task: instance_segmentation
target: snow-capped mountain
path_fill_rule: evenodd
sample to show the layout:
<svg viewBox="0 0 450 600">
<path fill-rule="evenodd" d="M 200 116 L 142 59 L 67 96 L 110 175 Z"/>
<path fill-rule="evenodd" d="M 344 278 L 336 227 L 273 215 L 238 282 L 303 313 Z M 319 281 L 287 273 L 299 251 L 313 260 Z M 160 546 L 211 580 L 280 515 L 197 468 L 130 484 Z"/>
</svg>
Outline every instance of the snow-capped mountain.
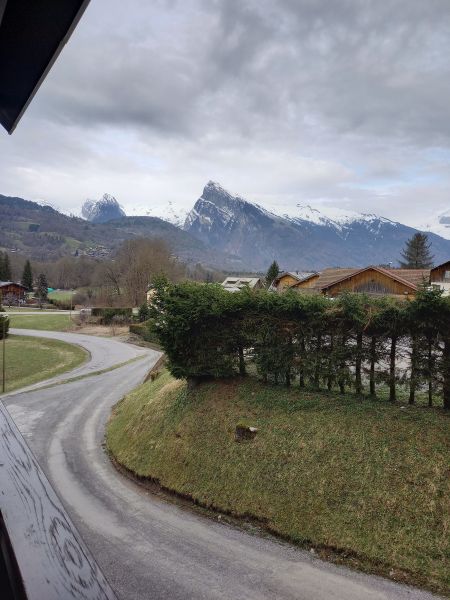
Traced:
<svg viewBox="0 0 450 600">
<path fill-rule="evenodd" d="M 211 180 L 185 219 L 184 229 L 196 238 L 220 251 L 239 256 L 247 267 L 258 270 L 265 269 L 275 258 L 283 269 L 319 269 L 329 266 L 343 266 L 354 267 L 372 264 L 390 264 L 397 266 L 405 243 L 417 230 L 374 214 L 363 214 L 335 209 L 327 210 L 327 215 L 310 206 L 299 204 L 281 216 L 258 205 L 249 202 L 239 196 L 234 196 Z M 447 260 L 450 255 L 450 242 L 430 232 L 429 236 L 436 262 Z"/>
<path fill-rule="evenodd" d="M 119 219 L 127 215 L 114 197 L 106 193 L 98 201 L 87 199 L 82 206 L 81 213 L 82 217 L 87 220 L 94 223 L 105 223 L 112 220 Z"/>
<path fill-rule="evenodd" d="M 157 205 L 150 208 L 147 206 L 137 206 L 133 208 L 133 214 L 138 216 L 142 215 L 160 218 L 172 224 L 182 228 L 189 210 L 177 203 L 169 201 L 164 205 Z"/>
</svg>

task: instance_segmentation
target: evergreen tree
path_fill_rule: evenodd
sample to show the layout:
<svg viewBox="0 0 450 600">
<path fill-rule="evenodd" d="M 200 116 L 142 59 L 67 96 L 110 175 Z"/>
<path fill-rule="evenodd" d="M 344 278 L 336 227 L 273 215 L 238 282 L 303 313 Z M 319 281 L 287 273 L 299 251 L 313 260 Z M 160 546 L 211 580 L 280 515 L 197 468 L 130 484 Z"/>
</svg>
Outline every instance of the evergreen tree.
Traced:
<svg viewBox="0 0 450 600">
<path fill-rule="evenodd" d="M 10 261 L 7 252 L 3 252 L 5 253 L 0 253 L 0 281 L 10 281 L 12 276 L 11 271 Z"/>
<path fill-rule="evenodd" d="M 273 261 L 268 270 L 266 276 L 266 286 L 269 287 L 278 276 L 280 272 L 279 266 L 277 262 Z"/>
<path fill-rule="evenodd" d="M 25 286 L 28 291 L 32 291 L 33 285 L 33 276 L 30 262 L 28 259 L 25 264 L 22 276 L 21 282 L 23 286 Z"/>
<path fill-rule="evenodd" d="M 430 251 L 431 244 L 428 240 L 428 235 L 421 233 L 416 233 L 407 241 L 404 249 L 402 252 L 403 261 L 400 263 L 403 268 L 410 269 L 424 269 L 432 267 L 433 263 L 433 256 Z"/>
<path fill-rule="evenodd" d="M 48 289 L 48 285 L 46 277 L 44 274 L 39 274 L 37 281 L 37 284 L 36 295 L 39 301 L 39 305 L 42 306 L 42 303 L 47 299 Z"/>
</svg>

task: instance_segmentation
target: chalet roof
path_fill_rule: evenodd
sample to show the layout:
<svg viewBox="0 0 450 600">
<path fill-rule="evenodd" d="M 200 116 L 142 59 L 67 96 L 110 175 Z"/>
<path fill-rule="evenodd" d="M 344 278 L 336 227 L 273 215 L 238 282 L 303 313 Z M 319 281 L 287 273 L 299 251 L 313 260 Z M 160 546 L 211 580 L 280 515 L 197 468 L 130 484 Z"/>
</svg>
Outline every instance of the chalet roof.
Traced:
<svg viewBox="0 0 450 600">
<path fill-rule="evenodd" d="M 278 277 L 274 280 L 274 284 L 278 283 L 283 277 L 288 276 L 289 276 L 295 279 L 299 282 L 304 281 L 315 275 L 319 274 L 316 272 L 307 272 L 293 271 L 289 271 L 291 272 L 286 272 L 280 273 Z"/>
<path fill-rule="evenodd" d="M 424 280 L 428 283 L 430 278 L 431 269 L 387 269 L 387 271 L 413 284 L 418 287 L 422 284 Z"/>
<path fill-rule="evenodd" d="M 448 265 L 450 266 L 450 260 L 445 261 L 445 262 L 435 266 L 430 270 L 433 271 Z"/>
<path fill-rule="evenodd" d="M 340 283 L 356 275 L 364 272 L 368 270 L 373 270 L 397 281 L 416 291 L 420 285 L 424 280 L 428 282 L 430 275 L 430 269 L 419 269 L 415 270 L 403 269 L 387 269 L 376 266 L 369 266 L 359 269 L 329 269 L 322 272 L 315 286 L 322 290 L 325 290 L 338 283 Z"/>
<path fill-rule="evenodd" d="M 11 134 L 72 33 L 90 0 L 39 0 L 39 2 L 30 2 L 23 0 L 0 0 L 0 124 Z"/>
<path fill-rule="evenodd" d="M 13 285 L 20 287 L 24 289 L 27 289 L 26 286 L 25 286 L 20 283 L 9 281 L 0 281 L 0 288 L 8 286 Z"/>
<path fill-rule="evenodd" d="M 314 287 L 318 289 L 322 289 L 327 287 L 332 284 L 344 279 L 349 276 L 361 270 L 357 268 L 328 268 L 330 269 L 325 269 L 319 273 L 319 278 L 315 283 Z"/>
<path fill-rule="evenodd" d="M 249 287 L 250 289 L 254 289 L 260 282 L 260 278 L 242 277 L 227 277 L 221 284 L 227 291 L 231 291 L 235 292 L 245 287 Z"/>
</svg>

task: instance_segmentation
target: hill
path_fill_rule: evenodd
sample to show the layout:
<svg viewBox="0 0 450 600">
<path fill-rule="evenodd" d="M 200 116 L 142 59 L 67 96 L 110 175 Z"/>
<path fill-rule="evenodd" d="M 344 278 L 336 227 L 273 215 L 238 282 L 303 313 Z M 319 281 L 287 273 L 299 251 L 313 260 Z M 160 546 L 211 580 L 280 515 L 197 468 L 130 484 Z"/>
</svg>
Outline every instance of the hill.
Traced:
<svg viewBox="0 0 450 600">
<path fill-rule="evenodd" d="M 101 258 L 111 255 L 124 240 L 138 237 L 159 238 L 166 240 L 174 253 L 185 261 L 220 267 L 224 266 L 240 268 L 241 263 L 238 258 L 227 256 L 223 253 L 207 247 L 204 243 L 174 225 L 156 217 L 124 217 L 103 223 L 93 223 L 77 217 L 64 215 L 53 208 L 20 198 L 0 195 L 0 248 L 22 254 L 35 260 L 44 260 L 55 259 L 65 255 L 84 254 Z"/>
<path fill-rule="evenodd" d="M 320 556 L 439 591 L 450 590 L 449 540 L 447 535 L 450 525 L 448 464 L 450 420 L 438 410 L 359 400 L 355 397 L 264 385 L 252 378 L 205 383 L 191 390 L 165 372 L 160 377 L 139 387 L 116 406 L 107 429 L 107 447 L 118 463 L 140 478 L 146 478 L 203 506 L 250 521 L 298 544 L 314 549 Z M 259 428 L 254 440 L 238 443 L 234 439 L 235 426 L 242 422 Z"/>
<path fill-rule="evenodd" d="M 36 260 L 48 260 L 71 254 L 86 254 L 100 258 L 111 255 L 124 240 L 137 237 L 162 238 L 167 242 L 176 256 L 189 263 L 197 263 L 228 271 L 256 271 L 265 272 L 272 261 L 277 260 L 283 270 L 318 270 L 328 267 L 359 267 L 371 264 L 391 264 L 397 266 L 405 242 L 418 230 L 373 214 L 361 214 L 336 211 L 330 216 L 310 207 L 298 205 L 281 216 L 226 191 L 217 183 L 209 182 L 187 216 L 182 227 L 155 216 L 123 216 L 123 211 L 110 195 L 96 203 L 89 204 L 84 212 L 91 220 L 65 215 L 50 207 L 19 198 L 0 196 L 0 248 L 20 253 Z M 430 232 L 429 235 L 436 264 L 446 261 L 450 256 L 450 241 Z"/>
</svg>

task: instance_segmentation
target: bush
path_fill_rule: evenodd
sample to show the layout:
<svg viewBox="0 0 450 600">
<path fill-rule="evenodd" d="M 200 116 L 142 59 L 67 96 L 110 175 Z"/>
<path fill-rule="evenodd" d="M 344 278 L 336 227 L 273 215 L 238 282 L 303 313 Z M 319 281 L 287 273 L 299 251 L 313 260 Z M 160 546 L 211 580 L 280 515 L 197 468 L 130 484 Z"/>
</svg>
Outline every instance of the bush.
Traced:
<svg viewBox="0 0 450 600">
<path fill-rule="evenodd" d="M 8 336 L 10 321 L 8 316 L 4 315 L 3 315 L 1 316 L 0 317 L 0 339 L 3 339 L 3 335 L 4 325 L 5 323 L 5 337 L 7 337 Z"/>
<path fill-rule="evenodd" d="M 69 310 L 73 308 L 73 304 L 71 305 L 70 301 L 57 299 L 48 298 L 48 303 L 52 305 L 56 308 L 60 310 Z"/>
<path fill-rule="evenodd" d="M 92 317 L 100 317 L 100 323 L 105 325 L 109 325 L 113 322 L 113 318 L 119 316 L 124 317 L 123 322 L 127 323 L 131 321 L 132 315 L 132 308 L 123 308 L 101 307 L 96 307 L 92 309 Z"/>
<path fill-rule="evenodd" d="M 153 318 L 141 323 L 131 324 L 129 328 L 130 333 L 137 335 L 145 341 L 150 343 L 159 344 L 159 339 L 155 331 Z"/>
</svg>

